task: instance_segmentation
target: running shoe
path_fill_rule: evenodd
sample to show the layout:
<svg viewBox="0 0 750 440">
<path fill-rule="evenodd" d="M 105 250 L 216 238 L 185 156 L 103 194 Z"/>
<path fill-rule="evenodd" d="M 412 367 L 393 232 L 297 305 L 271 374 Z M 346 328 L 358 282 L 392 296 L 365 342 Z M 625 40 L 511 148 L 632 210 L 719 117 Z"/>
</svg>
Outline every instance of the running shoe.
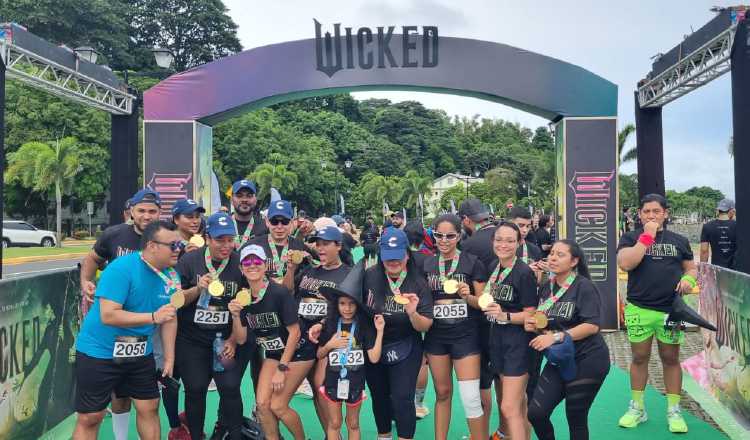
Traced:
<svg viewBox="0 0 750 440">
<path fill-rule="evenodd" d="M 424 405 L 415 405 L 416 409 L 416 416 L 418 419 L 422 419 L 426 417 L 426 416 L 430 414 L 430 412 L 429 408 Z"/>
<path fill-rule="evenodd" d="M 687 433 L 688 429 L 687 425 L 684 419 L 681 414 L 680 406 L 676 405 L 668 409 L 667 416 L 668 423 L 669 427 L 669 431 L 673 433 Z"/>
<path fill-rule="evenodd" d="M 314 398 L 313 397 L 313 392 L 309 382 L 306 378 L 300 385 L 296 391 L 295 393 L 296 395 L 300 395 L 310 399 Z"/>
<path fill-rule="evenodd" d="M 647 414 L 644 408 L 639 408 L 634 401 L 631 400 L 627 411 L 620 419 L 618 423 L 620 427 L 629 428 L 636 428 L 639 424 L 647 421 Z"/>
<path fill-rule="evenodd" d="M 191 440 L 191 437 L 185 425 L 181 425 L 180 427 L 171 429 L 168 434 L 168 440 Z"/>
<path fill-rule="evenodd" d="M 490 438 L 490 440 L 509 440 L 509 436 L 508 438 L 501 430 L 496 430 L 492 435 Z"/>
</svg>

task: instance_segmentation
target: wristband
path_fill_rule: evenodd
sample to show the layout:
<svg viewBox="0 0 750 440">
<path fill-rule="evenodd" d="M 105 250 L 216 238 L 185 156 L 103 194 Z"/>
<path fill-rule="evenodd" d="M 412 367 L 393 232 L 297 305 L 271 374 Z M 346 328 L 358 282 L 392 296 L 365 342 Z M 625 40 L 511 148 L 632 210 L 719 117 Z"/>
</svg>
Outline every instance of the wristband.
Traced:
<svg viewBox="0 0 750 440">
<path fill-rule="evenodd" d="M 687 281 L 693 289 L 697 286 L 697 280 L 693 276 L 689 274 L 686 274 L 681 277 L 681 281 Z"/>
<path fill-rule="evenodd" d="M 654 244 L 655 240 L 654 237 L 651 236 L 645 233 L 643 233 L 638 237 L 638 242 L 639 242 L 648 248 L 649 247 L 653 244 Z"/>
<path fill-rule="evenodd" d="M 154 312 L 151 312 L 152 323 L 156 324 L 155 323 L 155 321 Z"/>
</svg>

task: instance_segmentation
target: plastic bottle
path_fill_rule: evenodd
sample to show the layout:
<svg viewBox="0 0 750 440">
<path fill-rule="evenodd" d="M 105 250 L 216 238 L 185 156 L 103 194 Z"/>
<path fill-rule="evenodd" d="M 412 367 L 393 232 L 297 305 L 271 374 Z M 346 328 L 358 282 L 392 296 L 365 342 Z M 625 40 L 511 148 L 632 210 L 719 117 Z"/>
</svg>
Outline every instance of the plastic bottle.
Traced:
<svg viewBox="0 0 750 440">
<path fill-rule="evenodd" d="M 213 342 L 214 355 L 213 360 L 213 372 L 223 372 L 225 369 L 220 359 L 223 349 L 224 345 L 224 341 L 220 332 L 217 332 L 215 338 Z"/>
</svg>

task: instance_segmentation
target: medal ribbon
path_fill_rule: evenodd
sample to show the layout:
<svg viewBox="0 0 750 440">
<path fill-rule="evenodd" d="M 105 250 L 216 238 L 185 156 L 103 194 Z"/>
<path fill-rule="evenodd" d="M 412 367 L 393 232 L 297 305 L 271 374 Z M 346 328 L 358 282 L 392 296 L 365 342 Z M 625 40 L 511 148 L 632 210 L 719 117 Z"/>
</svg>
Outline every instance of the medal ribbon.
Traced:
<svg viewBox="0 0 750 440">
<path fill-rule="evenodd" d="M 357 323 L 355 319 L 352 323 L 350 330 L 349 329 L 348 344 L 346 350 L 344 351 L 339 350 L 340 356 L 341 369 L 339 375 L 341 379 L 346 378 L 348 372 L 346 366 L 346 360 L 351 350 L 354 338 L 354 334 L 356 327 Z M 340 335 L 342 327 L 342 322 L 341 318 L 338 319 L 337 331 Z"/>
<path fill-rule="evenodd" d="M 404 281 L 407 275 L 407 272 L 402 270 L 399 275 L 397 280 L 393 281 L 387 276 L 388 281 L 391 292 L 396 295 L 400 295 L 400 288 Z"/>
<path fill-rule="evenodd" d="M 526 242 L 524 241 L 523 245 L 522 246 L 522 261 L 527 264 L 529 259 L 528 256 L 528 247 Z"/>
<path fill-rule="evenodd" d="M 454 255 L 451 261 L 451 265 L 450 269 L 446 274 L 445 269 L 445 259 L 442 254 L 439 255 L 438 264 L 438 269 L 441 282 L 445 282 L 448 277 L 452 277 L 456 270 L 459 262 L 460 251 L 456 250 Z"/>
<path fill-rule="evenodd" d="M 556 294 L 552 294 L 555 283 L 555 277 L 550 278 L 550 290 L 551 296 L 544 301 L 538 308 L 539 311 L 545 312 L 553 306 L 567 291 L 570 286 L 574 281 L 576 277 L 576 273 L 571 273 L 565 280 Z"/>
<path fill-rule="evenodd" d="M 258 292 L 258 296 L 257 300 L 253 301 L 252 298 L 252 289 L 250 286 L 249 289 L 251 293 L 251 304 L 255 304 L 261 301 L 266 293 L 267 288 L 269 284 L 269 281 L 265 276 L 261 287 L 259 291 Z"/>
<path fill-rule="evenodd" d="M 491 275 L 484 289 L 483 293 L 487 294 L 491 294 L 491 290 L 493 285 L 498 285 L 502 283 L 513 269 L 517 261 L 517 257 L 514 257 L 512 264 L 508 267 L 504 268 L 500 273 L 500 269 L 502 266 L 499 261 L 495 269 Z"/>
<path fill-rule="evenodd" d="M 242 247 L 251 237 L 253 235 L 253 231 L 255 219 L 255 216 L 251 216 L 251 218 L 244 233 L 243 233 L 241 237 L 238 235 L 235 236 L 235 241 L 237 249 L 238 248 Z M 235 224 L 236 229 L 239 230 L 236 220 L 235 221 L 233 216 L 232 218 Z"/>
<path fill-rule="evenodd" d="M 179 275 L 173 267 L 169 267 L 165 269 L 166 274 L 162 271 L 160 271 L 153 266 L 144 259 L 142 253 L 140 253 L 140 258 L 165 284 L 168 287 L 170 295 L 181 288 L 181 284 Z"/>
<path fill-rule="evenodd" d="M 268 241 L 269 247 L 271 251 L 272 255 L 273 261 L 276 267 L 276 275 L 279 277 L 283 277 L 286 270 L 286 264 L 287 254 L 289 250 L 289 241 L 283 248 L 280 257 L 277 248 L 270 235 L 269 234 Z"/>
<path fill-rule="evenodd" d="M 214 280 L 218 280 L 220 275 L 226 267 L 229 261 L 229 258 L 222 260 L 222 261 L 218 269 L 215 269 L 213 265 L 211 255 L 208 247 L 206 247 L 204 256 L 207 269 L 211 275 Z"/>
</svg>

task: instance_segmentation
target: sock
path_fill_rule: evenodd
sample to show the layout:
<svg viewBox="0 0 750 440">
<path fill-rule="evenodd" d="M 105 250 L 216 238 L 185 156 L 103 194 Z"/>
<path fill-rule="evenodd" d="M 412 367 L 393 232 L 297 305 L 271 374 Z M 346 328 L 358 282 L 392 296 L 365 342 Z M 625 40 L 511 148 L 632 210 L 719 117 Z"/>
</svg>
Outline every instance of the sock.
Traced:
<svg viewBox="0 0 750 440">
<path fill-rule="evenodd" d="M 129 424 L 130 412 L 120 414 L 112 413 L 112 427 L 115 439 L 116 440 L 127 440 L 129 432 Z"/>
<path fill-rule="evenodd" d="M 642 390 L 631 390 L 632 399 L 636 404 L 636 405 L 639 409 L 643 409 L 644 407 L 644 391 Z"/>
<path fill-rule="evenodd" d="M 415 393 L 415 404 L 419 406 L 423 406 L 424 399 L 425 393 L 425 388 L 416 388 Z"/>
<path fill-rule="evenodd" d="M 666 394 L 667 398 L 668 408 L 671 408 L 675 406 L 679 406 L 680 401 L 681 397 L 679 394 Z"/>
</svg>

